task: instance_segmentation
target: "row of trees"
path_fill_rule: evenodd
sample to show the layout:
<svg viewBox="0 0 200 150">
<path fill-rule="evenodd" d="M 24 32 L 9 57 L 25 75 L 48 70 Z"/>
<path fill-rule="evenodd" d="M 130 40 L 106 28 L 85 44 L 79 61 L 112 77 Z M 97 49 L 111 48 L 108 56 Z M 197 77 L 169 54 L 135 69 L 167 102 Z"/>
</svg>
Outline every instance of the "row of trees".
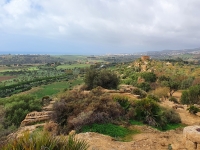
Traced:
<svg viewBox="0 0 200 150">
<path fill-rule="evenodd" d="M 59 76 L 53 77 L 49 77 L 37 78 L 33 80 L 29 81 L 21 82 L 20 83 L 7 86 L 4 86 L 0 87 L 0 97 L 5 97 L 25 91 L 29 90 L 33 87 L 42 85 L 52 83 L 56 81 L 68 80 L 72 78 L 74 76 L 70 75 L 65 75 L 67 74 Z"/>
</svg>

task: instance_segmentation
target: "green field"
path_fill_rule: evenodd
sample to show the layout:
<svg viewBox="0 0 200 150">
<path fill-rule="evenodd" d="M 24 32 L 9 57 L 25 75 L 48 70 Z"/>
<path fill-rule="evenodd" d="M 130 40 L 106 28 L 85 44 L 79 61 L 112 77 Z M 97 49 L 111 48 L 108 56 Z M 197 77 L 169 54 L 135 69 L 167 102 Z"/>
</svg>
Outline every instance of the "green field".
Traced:
<svg viewBox="0 0 200 150">
<path fill-rule="evenodd" d="M 38 90 L 31 92 L 31 90 L 29 94 L 36 96 L 37 98 L 41 98 L 48 95 L 49 96 L 53 96 L 59 93 L 60 92 L 64 91 L 65 89 L 69 89 L 75 86 L 83 83 L 83 80 L 81 79 L 76 79 L 78 80 L 68 81 L 57 82 L 47 85 L 45 85 L 41 86 Z"/>
<path fill-rule="evenodd" d="M 90 67 L 90 64 L 74 64 L 68 65 L 70 64 L 66 64 L 64 65 L 60 65 L 55 68 L 60 69 L 70 69 L 79 68 L 83 68 Z"/>
</svg>

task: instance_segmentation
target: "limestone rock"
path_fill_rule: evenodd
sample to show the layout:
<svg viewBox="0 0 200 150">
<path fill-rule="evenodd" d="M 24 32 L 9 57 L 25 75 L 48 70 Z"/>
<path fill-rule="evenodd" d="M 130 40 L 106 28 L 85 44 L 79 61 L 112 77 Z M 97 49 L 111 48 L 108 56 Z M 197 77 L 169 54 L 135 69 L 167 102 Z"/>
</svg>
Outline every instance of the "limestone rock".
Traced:
<svg viewBox="0 0 200 150">
<path fill-rule="evenodd" d="M 185 137 L 187 138 L 185 139 L 191 140 L 189 141 L 195 142 L 200 144 L 200 131 L 198 131 L 198 128 L 200 130 L 200 126 L 187 126 L 189 127 L 185 127 L 183 131 L 184 138 Z"/>
<path fill-rule="evenodd" d="M 28 113 L 23 121 L 22 121 L 20 126 L 22 127 L 25 126 L 34 124 L 34 123 L 46 121 L 50 120 L 52 113 L 52 111 L 44 111 L 40 112 L 34 111 L 35 112 Z"/>
<path fill-rule="evenodd" d="M 192 141 L 188 140 L 187 139 L 185 145 L 187 149 L 191 150 L 195 150 L 196 148 L 195 142 L 194 144 Z"/>
<path fill-rule="evenodd" d="M 200 126 L 196 126 L 198 125 L 194 126 L 191 126 L 185 127 L 183 131 L 183 135 L 185 139 L 185 145 L 187 149 L 196 150 L 200 148 L 199 146 L 200 144 Z"/>
</svg>

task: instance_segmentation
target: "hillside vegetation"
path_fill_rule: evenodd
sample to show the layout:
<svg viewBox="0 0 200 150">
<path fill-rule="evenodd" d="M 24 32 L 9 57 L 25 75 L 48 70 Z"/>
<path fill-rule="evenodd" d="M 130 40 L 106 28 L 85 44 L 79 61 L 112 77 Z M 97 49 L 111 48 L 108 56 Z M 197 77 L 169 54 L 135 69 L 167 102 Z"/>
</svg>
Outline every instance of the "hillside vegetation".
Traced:
<svg viewBox="0 0 200 150">
<path fill-rule="evenodd" d="M 57 99 L 53 105 L 53 114 L 51 118 L 58 127 L 54 133 L 58 134 L 68 134 L 71 130 L 75 130 L 77 132 L 89 132 L 87 131 L 97 132 L 109 135 L 119 140 L 125 141 L 129 136 L 140 132 L 135 129 L 131 128 L 131 125 L 136 123 L 148 125 L 163 131 L 176 128 L 182 126 L 180 116 L 175 109 L 165 107 L 160 103 L 164 101 L 172 101 L 177 108 L 183 107 L 182 104 L 190 105 L 188 108 L 188 112 L 195 114 L 200 111 L 199 108 L 200 101 L 199 97 L 200 93 L 200 77 L 200 66 L 181 61 L 166 61 L 152 60 L 145 56 L 145 59 L 141 58 L 129 63 L 108 64 L 103 67 L 100 62 L 86 69 L 80 68 L 75 68 L 72 70 L 66 68 L 62 74 L 63 79 L 59 79 L 58 76 L 54 76 L 47 78 L 43 81 L 43 78 L 37 81 L 38 85 L 36 86 L 40 86 L 39 81 L 45 82 L 49 87 L 48 92 L 52 89 L 51 84 L 54 86 L 63 86 L 63 91 L 60 91 L 56 98 Z M 0 100 L 3 109 L 2 109 L 0 114 L 2 117 L 1 122 L 1 130 L 7 134 L 5 131 L 9 132 L 20 125 L 20 123 L 28 112 L 35 110 L 40 111 L 42 104 L 41 96 L 43 96 L 41 92 L 38 97 L 34 97 L 21 95 L 21 97 L 15 96 Z M 30 84 L 34 85 L 35 81 L 31 80 L 20 84 L 26 87 Z M 179 91 L 183 94 L 180 98 L 175 97 L 174 92 Z M 56 84 L 58 80 L 66 82 L 66 85 Z M 82 80 L 85 83 L 73 90 L 73 85 L 82 84 Z M 12 91 L 9 87 L 2 86 L 5 90 Z M 14 86 L 14 91 L 17 90 L 15 83 L 10 87 Z M 47 79 L 57 79 L 53 80 L 48 81 Z M 67 83 L 75 84 L 70 86 Z M 16 114 L 13 116 L 9 115 L 11 114 Z M 107 128 L 111 131 L 105 130 Z M 72 78 L 66 78 L 70 76 Z"/>
</svg>

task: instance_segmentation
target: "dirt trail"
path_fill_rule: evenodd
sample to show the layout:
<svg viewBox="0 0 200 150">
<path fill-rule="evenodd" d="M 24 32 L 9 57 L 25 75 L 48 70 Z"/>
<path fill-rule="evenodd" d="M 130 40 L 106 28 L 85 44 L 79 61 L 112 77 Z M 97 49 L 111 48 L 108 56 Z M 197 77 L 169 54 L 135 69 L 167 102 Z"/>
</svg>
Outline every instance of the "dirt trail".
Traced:
<svg viewBox="0 0 200 150">
<path fill-rule="evenodd" d="M 180 108 L 174 110 L 178 113 L 179 113 L 179 114 L 181 118 L 182 123 L 188 125 L 200 125 L 200 119 L 199 115 L 195 115 L 191 114 L 187 111 L 187 105 L 181 105 L 185 108 L 184 109 Z M 163 100 L 161 104 L 162 106 L 171 108 L 176 105 L 178 104 L 175 104 L 172 102 L 168 100 Z M 181 94 L 181 92 L 179 91 L 176 92 L 172 95 L 177 98 L 179 100 L 180 100 Z"/>
</svg>

